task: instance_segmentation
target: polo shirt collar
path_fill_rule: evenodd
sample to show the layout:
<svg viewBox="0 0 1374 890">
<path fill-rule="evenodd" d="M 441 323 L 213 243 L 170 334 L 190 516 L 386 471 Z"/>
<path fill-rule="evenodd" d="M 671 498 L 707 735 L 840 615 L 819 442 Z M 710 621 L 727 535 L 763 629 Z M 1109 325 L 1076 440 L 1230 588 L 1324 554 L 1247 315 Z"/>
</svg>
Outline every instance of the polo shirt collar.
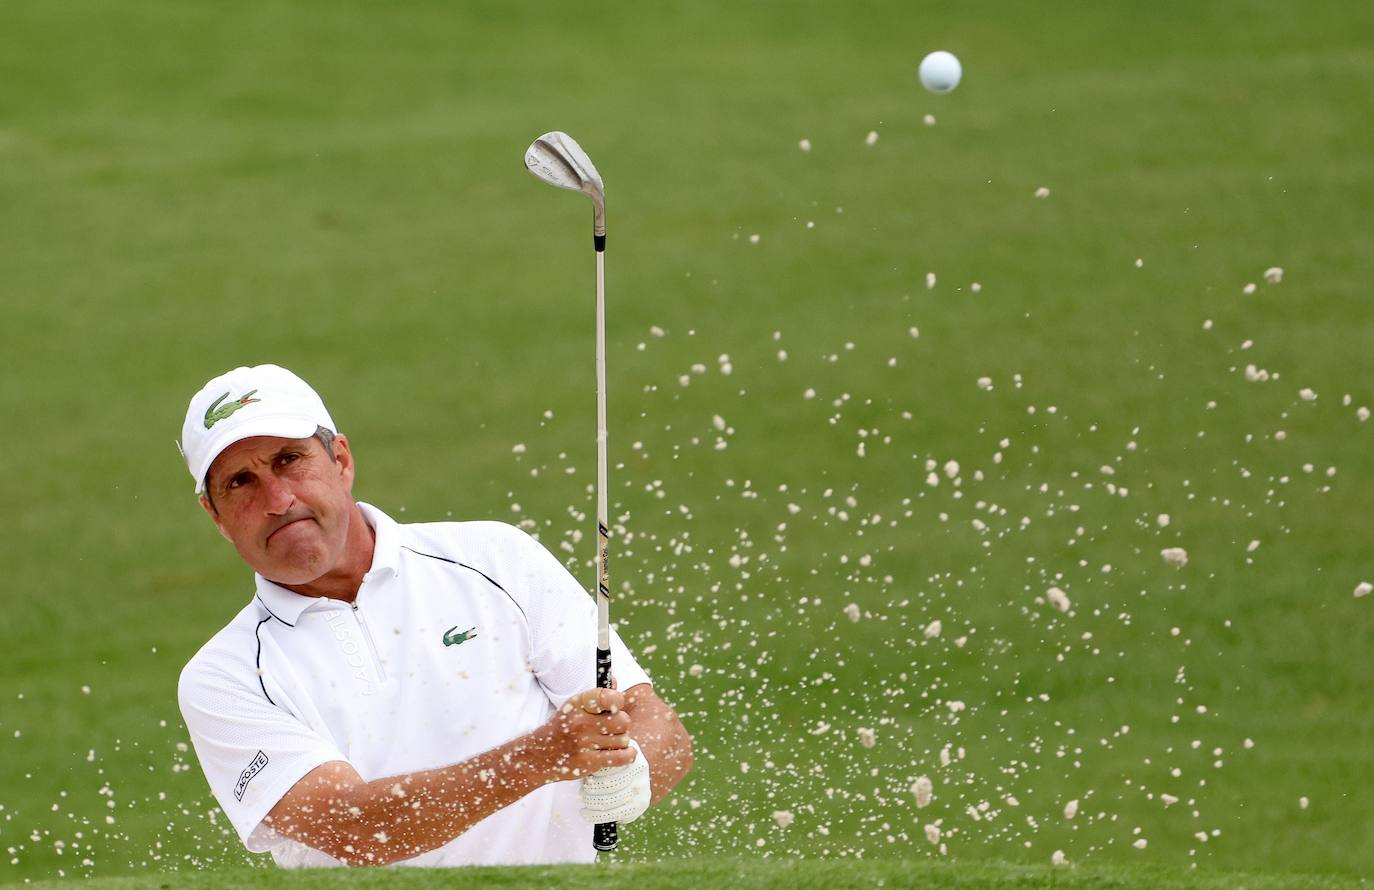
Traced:
<svg viewBox="0 0 1374 890">
<path fill-rule="evenodd" d="M 368 577 L 380 580 L 386 577 L 399 575 L 401 566 L 401 548 L 399 524 L 377 508 L 364 502 L 357 503 L 369 525 L 373 528 L 375 536 L 374 549 L 374 557 Z"/>
<path fill-rule="evenodd" d="M 370 580 L 380 581 L 399 574 L 401 549 L 399 524 L 370 504 L 357 502 L 367 524 L 374 530 L 374 554 L 371 568 L 364 578 L 364 583 Z M 255 573 L 256 597 L 271 615 L 289 626 L 294 626 L 302 613 L 311 607 L 321 603 L 321 598 L 304 596 L 287 589 Z"/>
</svg>

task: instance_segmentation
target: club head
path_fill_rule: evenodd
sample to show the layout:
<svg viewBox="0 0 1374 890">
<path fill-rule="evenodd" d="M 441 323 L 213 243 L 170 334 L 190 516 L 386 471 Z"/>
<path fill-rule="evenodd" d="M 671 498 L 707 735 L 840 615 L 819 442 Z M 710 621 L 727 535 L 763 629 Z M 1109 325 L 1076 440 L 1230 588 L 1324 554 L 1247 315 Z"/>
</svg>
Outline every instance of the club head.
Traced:
<svg viewBox="0 0 1374 890">
<path fill-rule="evenodd" d="M 538 137 L 525 152 L 525 162 L 528 170 L 539 179 L 560 188 L 582 192 L 592 199 L 594 206 L 594 226 L 596 235 L 605 237 L 604 185 L 599 174 L 590 159 L 573 138 L 560 131 L 553 131 Z"/>
</svg>

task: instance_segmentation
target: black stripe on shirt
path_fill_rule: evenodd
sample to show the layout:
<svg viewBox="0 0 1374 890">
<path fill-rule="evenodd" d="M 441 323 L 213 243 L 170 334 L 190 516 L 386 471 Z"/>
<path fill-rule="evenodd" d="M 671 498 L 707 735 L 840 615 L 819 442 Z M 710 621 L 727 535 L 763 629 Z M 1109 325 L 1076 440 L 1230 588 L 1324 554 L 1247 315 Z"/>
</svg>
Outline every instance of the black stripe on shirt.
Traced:
<svg viewBox="0 0 1374 890">
<path fill-rule="evenodd" d="M 479 575 L 492 585 L 505 594 L 520 612 L 528 625 L 528 617 L 518 601 L 499 583 L 482 571 L 472 566 L 447 557 L 421 552 L 402 544 L 402 548 L 418 555 L 455 565 L 473 572 Z"/>
<path fill-rule="evenodd" d="M 261 620 L 257 625 L 255 629 L 255 637 L 257 641 L 257 652 L 255 657 L 255 661 L 259 682 L 265 697 L 275 708 L 275 703 L 271 698 L 266 689 L 261 667 L 261 660 L 262 644 L 259 632 L 262 625 L 267 622 L 276 618 L 269 612 L 269 616 Z"/>
</svg>

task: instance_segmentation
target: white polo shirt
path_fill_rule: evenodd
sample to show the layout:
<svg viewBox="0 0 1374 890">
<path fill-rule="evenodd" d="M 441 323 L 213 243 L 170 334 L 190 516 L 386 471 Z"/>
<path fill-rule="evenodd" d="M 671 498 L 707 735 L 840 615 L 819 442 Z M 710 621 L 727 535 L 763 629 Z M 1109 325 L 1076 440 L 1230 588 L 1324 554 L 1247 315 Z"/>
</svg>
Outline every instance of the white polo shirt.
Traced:
<svg viewBox="0 0 1374 890">
<path fill-rule="evenodd" d="M 541 726 L 572 694 L 595 686 L 596 603 L 555 556 L 519 529 L 500 522 L 399 524 L 368 504 L 358 504 L 375 533 L 375 556 L 354 603 L 297 595 L 257 575 L 255 599 L 191 659 L 179 677 L 179 706 L 211 789 L 250 852 L 270 851 L 280 866 L 338 865 L 338 860 L 279 835 L 263 823 L 264 817 L 297 781 L 326 761 L 347 761 L 368 781 L 462 762 Z M 444 846 L 402 863 L 431 866 L 592 862 L 591 826 L 581 819 L 577 780 L 545 785 L 480 822 Z M 622 690 L 650 680 L 614 633 L 613 670 Z"/>
</svg>

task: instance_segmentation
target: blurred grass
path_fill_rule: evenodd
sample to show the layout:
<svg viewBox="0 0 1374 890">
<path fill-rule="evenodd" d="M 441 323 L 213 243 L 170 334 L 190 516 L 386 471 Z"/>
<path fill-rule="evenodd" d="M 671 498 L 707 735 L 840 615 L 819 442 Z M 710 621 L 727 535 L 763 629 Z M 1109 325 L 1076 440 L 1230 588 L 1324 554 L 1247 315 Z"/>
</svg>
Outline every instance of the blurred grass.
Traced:
<svg viewBox="0 0 1374 890">
<path fill-rule="evenodd" d="M 0 406 L 6 417 L 3 544 L 12 580 L 0 632 L 8 657 L 0 679 L 0 881 L 245 861 L 220 825 L 174 708 L 178 668 L 247 598 L 247 574 L 196 509 L 173 445 L 187 396 L 209 376 L 239 363 L 279 361 L 316 383 L 361 458 L 358 494 L 400 518 L 529 518 L 553 548 L 585 528 L 592 468 L 591 272 L 584 206 L 519 172 L 520 151 L 538 132 L 561 127 L 579 138 L 608 180 L 613 512 L 627 516 L 613 568 L 618 622 L 697 737 L 698 768 L 670 803 L 633 828 L 625 856 L 794 854 L 933 855 L 920 826 L 940 818 L 954 856 L 1044 863 L 1057 847 L 1076 861 L 1190 863 L 1258 871 L 1368 872 L 1374 841 L 1360 791 L 1374 776 L 1369 604 L 1349 592 L 1374 574 L 1368 552 L 1369 434 L 1354 408 L 1370 404 L 1367 209 L 1374 200 L 1366 85 L 1374 72 L 1373 13 L 1350 3 L 1110 3 L 1051 10 L 988 2 L 916 10 L 894 3 L 665 4 L 604 10 L 422 2 L 17 2 L 0 29 Z M 951 97 L 929 97 L 914 81 L 920 55 L 941 46 L 961 55 L 967 79 Z M 960 461 L 962 488 L 926 486 L 926 461 Z M 937 777 L 937 804 L 917 814 L 906 787 L 920 773 Z M 1033 601 L 1052 583 L 1068 589 L 1076 610 L 1061 617 Z M 1161 565 L 1157 550 L 1182 543 L 1191 557 L 1181 572 Z M 1264 385 L 1244 382 L 1249 362 L 1281 375 Z M 772 810 L 795 810 L 793 829 L 775 828 Z M 876 748 L 857 746 L 859 726 L 878 729 Z M 869 614 L 852 625 L 841 610 L 853 601 Z"/>
<path fill-rule="evenodd" d="M 239 869 L 177 874 L 175 878 L 150 876 L 98 878 L 82 883 L 96 890 L 162 890 L 166 888 L 311 887 L 397 888 L 444 886 L 454 880 L 476 880 L 490 887 L 550 887 L 593 890 L 655 886 L 668 890 L 725 884 L 753 888 L 825 888 L 829 890 L 876 887 L 964 888 L 1153 888 L 1227 888 L 1243 886 L 1252 890 L 1320 889 L 1365 886 L 1363 881 L 1333 876 L 1229 873 L 1154 867 L 1148 865 L 1064 868 L 1017 866 L 995 863 L 935 863 L 924 861 L 752 861 L 703 859 L 593 866 L 478 868 L 455 870 L 412 869 L 271 871 Z M 42 890 L 67 886 L 63 881 L 36 881 L 26 886 Z"/>
</svg>

